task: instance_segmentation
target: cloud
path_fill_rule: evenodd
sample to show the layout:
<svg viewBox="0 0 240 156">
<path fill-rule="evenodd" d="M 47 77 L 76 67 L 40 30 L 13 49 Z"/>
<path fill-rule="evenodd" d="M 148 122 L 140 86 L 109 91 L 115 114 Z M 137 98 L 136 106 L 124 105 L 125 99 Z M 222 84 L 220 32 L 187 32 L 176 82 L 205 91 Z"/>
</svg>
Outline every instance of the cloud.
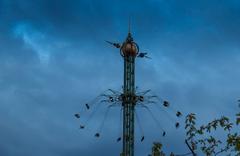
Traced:
<svg viewBox="0 0 240 156">
<path fill-rule="evenodd" d="M 238 67 L 240 62 L 239 31 L 239 2 L 235 0 L 227 1 L 178 1 L 174 0 L 150 1 L 99 1 L 95 0 L 67 1 L 63 0 L 57 1 L 38 0 L 34 1 L 2 1 L 0 3 L 0 109 L 1 116 L 0 123 L 0 137 L 3 141 L 0 145 L 0 155 L 9 156 L 20 155 L 44 155 L 48 156 L 83 155 L 117 155 L 121 150 L 121 144 L 114 143 L 118 135 L 117 129 L 119 116 L 113 111 L 109 116 L 103 136 L 100 140 L 96 140 L 93 136 L 103 116 L 100 111 L 92 121 L 88 131 L 78 131 L 79 122 L 74 119 L 73 114 L 81 109 L 82 105 L 96 96 L 104 90 L 110 88 L 121 90 L 123 75 L 123 62 L 118 50 L 106 44 L 104 40 L 123 41 L 127 35 L 128 17 L 132 17 L 132 31 L 134 39 L 139 45 L 141 51 L 148 52 L 153 59 L 149 60 L 139 58 L 136 62 L 136 84 L 142 90 L 150 88 L 161 97 L 170 101 L 172 106 L 186 113 L 195 112 L 199 117 L 199 124 L 224 114 L 233 117 L 236 106 L 235 102 L 239 95 L 240 89 L 237 85 L 240 78 Z M 183 153 L 188 150 L 183 146 L 184 130 L 176 131 L 172 126 L 173 122 L 162 112 L 155 112 L 161 119 L 162 127 L 168 130 L 168 136 L 164 139 L 159 136 L 159 129 L 146 112 L 141 111 L 141 119 L 146 137 L 146 141 L 142 145 L 139 141 L 140 133 L 136 127 L 136 155 L 146 155 L 150 153 L 152 141 L 163 141 L 168 152 L 173 151 Z M 170 110 L 169 115 L 175 115 Z M 174 138 L 183 138 L 178 140 Z"/>
<path fill-rule="evenodd" d="M 56 41 L 56 39 L 51 39 L 50 37 L 43 33 L 33 28 L 30 24 L 23 22 L 22 23 L 18 23 L 14 28 L 14 35 L 17 37 L 21 38 L 24 42 L 27 48 L 29 48 L 37 52 L 40 62 L 44 63 L 48 63 L 51 56 L 51 53 L 55 51 L 59 48 L 63 48 L 68 45 L 67 44 L 67 43 Z"/>
</svg>

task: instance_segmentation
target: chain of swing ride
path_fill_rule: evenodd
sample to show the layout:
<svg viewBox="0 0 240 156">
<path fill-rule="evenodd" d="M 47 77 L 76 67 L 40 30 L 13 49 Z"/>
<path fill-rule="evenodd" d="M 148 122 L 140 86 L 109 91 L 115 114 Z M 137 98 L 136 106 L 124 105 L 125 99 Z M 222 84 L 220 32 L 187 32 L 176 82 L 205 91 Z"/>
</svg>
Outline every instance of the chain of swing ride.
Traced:
<svg viewBox="0 0 240 156">
<path fill-rule="evenodd" d="M 97 138 L 101 137 L 100 136 L 107 119 L 107 117 L 111 108 L 115 107 L 119 107 L 120 109 L 120 113 L 119 117 L 120 121 L 119 123 L 121 127 L 122 121 L 122 112 L 123 108 L 122 103 L 122 95 L 123 95 L 120 91 L 116 91 L 111 89 L 108 89 L 92 100 L 84 105 L 84 107 L 82 107 L 82 111 L 79 112 L 74 115 L 77 119 L 80 119 L 84 114 L 89 112 L 88 116 L 84 119 L 86 120 L 81 122 L 79 129 L 85 129 L 89 124 L 92 120 L 94 116 L 100 108 L 101 106 L 105 106 L 107 107 L 103 116 L 103 120 L 101 121 L 99 126 L 97 129 L 97 131 L 94 136 Z M 161 123 L 151 109 L 154 105 L 156 109 L 162 113 L 164 113 L 170 121 L 175 123 L 175 127 L 179 129 L 180 123 L 176 121 L 176 119 L 165 109 L 168 109 L 175 114 L 174 116 L 178 117 L 178 118 L 182 116 L 182 113 L 171 107 L 169 102 L 155 95 L 150 94 L 152 90 L 145 90 L 147 91 L 137 92 L 136 94 L 138 98 L 138 100 L 136 104 L 136 108 L 141 108 L 146 110 L 146 111 L 158 127 L 162 132 L 162 134 L 163 138 L 166 134 L 166 132 L 164 129 L 161 125 Z M 135 111 L 136 123 L 137 121 L 138 128 L 142 136 L 141 137 L 140 141 L 143 142 L 145 138 L 144 131 L 144 130 L 141 124 L 137 109 Z M 123 139 L 119 136 L 116 141 L 119 142 Z M 119 130 L 121 129 L 120 127 Z"/>
</svg>

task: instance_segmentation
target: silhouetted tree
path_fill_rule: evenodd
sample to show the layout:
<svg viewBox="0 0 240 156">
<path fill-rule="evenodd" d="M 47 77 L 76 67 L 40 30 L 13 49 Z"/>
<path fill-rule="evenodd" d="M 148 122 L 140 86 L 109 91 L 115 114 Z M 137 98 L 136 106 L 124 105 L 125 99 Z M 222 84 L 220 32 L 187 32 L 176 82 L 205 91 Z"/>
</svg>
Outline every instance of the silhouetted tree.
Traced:
<svg viewBox="0 0 240 156">
<path fill-rule="evenodd" d="M 193 113 L 187 115 L 185 121 L 186 139 L 185 141 L 189 148 L 191 152 L 192 153 L 181 154 L 184 155 L 197 155 L 196 152 L 197 150 L 207 156 L 216 156 L 220 154 L 224 154 L 229 155 L 233 154 L 235 156 L 240 156 L 240 131 L 238 127 L 239 127 L 240 123 L 240 111 L 236 115 L 236 121 L 232 122 L 231 123 L 229 117 L 223 116 L 218 119 L 216 119 L 204 125 L 199 126 L 201 127 L 196 126 L 196 115 Z M 227 133 L 223 134 L 226 135 L 224 139 L 218 139 L 215 135 L 214 137 L 214 132 L 219 129 L 223 129 L 223 131 Z M 154 153 L 164 152 L 161 151 L 162 147 L 162 143 L 154 143 L 153 148 L 154 149 L 153 156 L 155 156 Z M 238 132 L 234 132 L 234 127 L 236 127 L 237 131 Z M 172 152 L 170 156 L 173 156 L 175 155 Z M 221 136 L 221 138 L 224 138 L 224 136 Z M 180 156 L 179 154 L 175 156 Z M 240 104 L 240 99 L 239 102 Z"/>
</svg>

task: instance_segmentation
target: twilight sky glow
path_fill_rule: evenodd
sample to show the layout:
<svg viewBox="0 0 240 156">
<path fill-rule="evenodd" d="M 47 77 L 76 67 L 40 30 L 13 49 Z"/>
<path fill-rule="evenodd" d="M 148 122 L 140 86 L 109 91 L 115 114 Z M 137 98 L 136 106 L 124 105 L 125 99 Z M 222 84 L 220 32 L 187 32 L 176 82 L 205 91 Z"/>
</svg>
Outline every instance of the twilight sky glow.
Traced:
<svg viewBox="0 0 240 156">
<path fill-rule="evenodd" d="M 73 117 L 74 113 L 80 110 L 83 104 L 108 88 L 117 90 L 121 89 L 123 74 L 123 61 L 119 54 L 118 50 L 107 45 L 104 40 L 123 41 L 127 35 L 128 17 L 132 16 L 132 33 L 135 40 L 139 45 L 141 51 L 146 51 L 153 59 L 138 59 L 136 65 L 136 84 L 142 89 L 151 89 L 164 99 L 168 99 L 175 108 L 181 110 L 185 113 L 196 112 L 200 124 L 223 115 L 233 117 L 237 108 L 236 100 L 240 97 L 240 89 L 239 85 L 240 77 L 240 0 L 234 0 L 140 0 L 71 0 L 34 0 L 0 0 L 0 138 L 0 156 L 7 156 L 107 156 L 119 155 L 122 143 L 115 143 L 118 136 L 119 115 L 117 110 L 112 112 L 104 128 L 103 137 L 98 140 L 93 137 L 97 125 L 101 120 L 103 115 L 100 113 L 92 122 L 87 131 L 80 131 L 78 121 Z M 141 119 L 146 137 L 146 141 L 140 144 L 138 130 L 136 141 L 136 156 L 147 156 L 151 151 L 151 145 L 153 141 L 160 141 L 164 143 L 166 152 L 185 153 L 189 152 L 183 142 L 184 136 L 183 125 L 178 131 L 169 123 L 169 119 L 164 114 L 160 120 L 168 132 L 167 138 L 162 138 L 157 129 L 146 114 L 141 111 Z"/>
</svg>

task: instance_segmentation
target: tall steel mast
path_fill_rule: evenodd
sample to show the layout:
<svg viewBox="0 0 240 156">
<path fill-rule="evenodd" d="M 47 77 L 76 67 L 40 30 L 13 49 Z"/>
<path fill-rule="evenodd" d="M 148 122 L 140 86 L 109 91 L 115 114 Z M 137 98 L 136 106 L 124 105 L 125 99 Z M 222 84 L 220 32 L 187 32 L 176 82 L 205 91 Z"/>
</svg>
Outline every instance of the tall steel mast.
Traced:
<svg viewBox="0 0 240 156">
<path fill-rule="evenodd" d="M 120 53 L 124 60 L 124 75 L 123 90 L 123 94 L 122 92 L 121 97 L 123 112 L 123 143 L 122 156 L 134 156 L 134 121 L 135 113 L 134 115 L 136 103 L 138 99 L 138 96 L 136 96 L 135 89 L 135 59 L 138 55 L 139 51 L 139 47 L 138 46 L 134 41 L 130 31 L 130 25 L 128 35 L 125 41 L 121 44 L 117 43 L 113 43 L 108 41 L 107 42 L 120 49 Z M 146 53 L 142 53 L 142 57 L 145 57 Z"/>
<path fill-rule="evenodd" d="M 123 112 L 123 150 L 122 152 L 123 156 L 134 156 L 134 114 L 136 102 L 135 85 L 135 59 L 138 53 L 139 49 L 136 43 L 134 42 L 130 32 L 129 32 L 125 42 L 123 44 L 120 50 L 124 60 L 124 80 L 122 100 Z"/>
</svg>

